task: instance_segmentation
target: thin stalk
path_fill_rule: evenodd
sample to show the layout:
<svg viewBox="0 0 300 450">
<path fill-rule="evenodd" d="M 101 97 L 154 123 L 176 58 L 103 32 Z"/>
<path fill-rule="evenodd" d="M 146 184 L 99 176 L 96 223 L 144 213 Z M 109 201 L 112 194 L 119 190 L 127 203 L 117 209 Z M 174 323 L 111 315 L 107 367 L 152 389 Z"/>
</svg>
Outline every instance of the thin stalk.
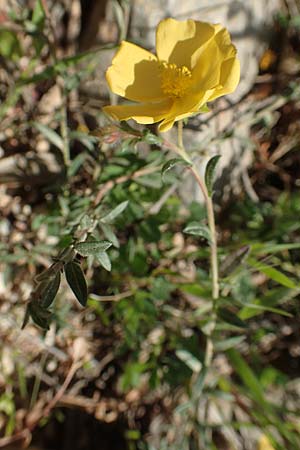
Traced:
<svg viewBox="0 0 300 450">
<path fill-rule="evenodd" d="M 211 326 L 207 336 L 207 342 L 205 356 L 205 366 L 209 368 L 213 357 L 213 343 L 212 336 L 216 323 L 216 303 L 219 296 L 219 281 L 218 268 L 217 245 L 217 240 L 215 222 L 214 211 L 212 199 L 209 195 L 204 181 L 198 172 L 194 164 L 192 164 L 189 168 L 193 175 L 203 194 L 205 202 L 209 229 L 211 238 L 210 245 L 210 261 L 212 285 L 213 316 Z M 184 155 L 187 155 L 183 144 L 182 131 L 182 121 L 179 121 L 178 126 L 178 146 Z"/>
<path fill-rule="evenodd" d="M 62 137 L 63 145 L 62 152 L 65 165 L 68 168 L 70 165 L 70 154 L 69 135 L 67 121 L 67 108 L 65 95 L 65 91 L 62 85 L 60 85 L 60 87 L 62 95 L 61 114 L 60 129 Z M 64 83 L 63 81 L 60 83 Z"/>
<path fill-rule="evenodd" d="M 184 149 L 183 140 L 183 121 L 181 120 L 179 120 L 178 125 L 178 147 L 182 149 Z"/>
<path fill-rule="evenodd" d="M 217 242 L 215 222 L 214 212 L 212 198 L 208 195 L 206 204 L 207 210 L 208 223 L 210 231 L 211 237 L 211 262 L 212 284 L 212 295 L 214 302 L 214 308 L 215 306 L 215 302 L 219 297 L 219 280 L 218 267 L 217 246 Z"/>
<path fill-rule="evenodd" d="M 41 355 L 40 367 L 35 377 L 35 378 L 31 395 L 29 409 L 32 409 L 36 402 L 38 397 L 38 395 L 40 388 L 42 376 L 46 362 L 47 358 L 47 354 L 45 353 Z"/>
<path fill-rule="evenodd" d="M 211 364 L 213 356 L 213 344 L 212 335 L 215 328 L 216 322 L 216 303 L 219 296 L 219 282 L 218 267 L 217 246 L 217 242 L 215 222 L 214 212 L 212 198 L 208 194 L 205 184 L 194 165 L 190 169 L 203 194 L 205 200 L 208 222 L 210 233 L 211 240 L 210 241 L 210 265 L 211 269 L 212 289 L 213 313 L 211 325 L 207 335 L 207 339 L 205 355 L 205 360 L 204 362 L 206 367 L 209 367 Z"/>
<path fill-rule="evenodd" d="M 62 149 L 61 149 L 65 166 L 69 169 L 70 163 L 70 147 L 68 127 L 67 120 L 67 105 L 66 100 L 67 94 L 65 90 L 65 85 L 63 77 L 58 76 L 56 79 L 58 87 L 59 87 L 62 99 L 60 109 L 60 130 L 62 138 L 63 144 Z M 51 37 L 50 39 L 46 36 L 45 36 L 48 42 L 50 53 L 55 66 L 58 62 L 57 53 L 56 51 L 57 47 L 55 27 L 54 26 L 51 19 L 51 15 L 49 10 L 48 5 L 46 0 L 41 0 L 44 11 L 46 16 Z"/>
</svg>

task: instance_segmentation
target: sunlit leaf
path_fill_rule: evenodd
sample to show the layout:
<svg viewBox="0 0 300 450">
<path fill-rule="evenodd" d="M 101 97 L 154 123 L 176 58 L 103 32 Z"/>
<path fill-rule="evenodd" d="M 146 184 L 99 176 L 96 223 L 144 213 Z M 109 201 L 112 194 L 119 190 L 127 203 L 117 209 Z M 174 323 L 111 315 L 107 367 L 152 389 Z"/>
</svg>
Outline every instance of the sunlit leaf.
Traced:
<svg viewBox="0 0 300 450">
<path fill-rule="evenodd" d="M 105 224 L 100 221 L 99 224 L 99 225 L 101 228 L 105 237 L 111 242 L 114 247 L 119 248 L 120 246 L 118 239 L 113 230 L 109 224 Z"/>
<path fill-rule="evenodd" d="M 42 2 L 41 0 L 36 0 L 35 5 L 33 10 L 32 19 L 31 19 L 34 24 L 40 29 L 41 29 L 44 23 L 46 17 Z"/>
<path fill-rule="evenodd" d="M 1 55 L 5 58 L 11 59 L 14 61 L 18 60 L 22 55 L 22 52 L 19 40 L 17 36 L 13 31 L 5 29 L 0 29 L 0 55 Z"/>
<path fill-rule="evenodd" d="M 269 278 L 281 285 L 289 288 L 293 289 L 297 288 L 297 286 L 293 280 L 289 277 L 275 268 L 262 263 L 256 262 L 255 263 L 251 262 L 250 261 L 250 265 L 255 268 L 259 271 L 263 273 Z"/>
<path fill-rule="evenodd" d="M 109 224 L 113 222 L 127 207 L 128 205 L 128 201 L 126 200 L 118 205 L 118 206 L 111 211 L 105 216 L 101 218 L 101 222 L 105 224 Z"/>
<path fill-rule="evenodd" d="M 183 231 L 184 233 L 196 236 L 202 237 L 206 239 L 210 242 L 211 240 L 209 228 L 207 226 L 200 224 L 197 222 L 192 222 L 186 226 Z"/>
<path fill-rule="evenodd" d="M 75 244 L 75 248 L 76 250 L 80 255 L 85 257 L 90 256 L 97 256 L 99 253 L 104 252 L 112 245 L 111 242 L 105 241 L 85 241 L 87 242 L 82 242 Z"/>
<path fill-rule="evenodd" d="M 105 252 L 99 252 L 97 255 L 97 259 L 102 266 L 108 271 L 111 271 L 111 262 L 109 257 L 107 253 Z"/>
<path fill-rule="evenodd" d="M 193 355 L 188 351 L 183 349 L 182 350 L 180 349 L 181 350 L 176 350 L 176 356 L 188 366 L 193 372 L 198 373 L 200 372 L 202 367 L 202 363 Z"/>
</svg>

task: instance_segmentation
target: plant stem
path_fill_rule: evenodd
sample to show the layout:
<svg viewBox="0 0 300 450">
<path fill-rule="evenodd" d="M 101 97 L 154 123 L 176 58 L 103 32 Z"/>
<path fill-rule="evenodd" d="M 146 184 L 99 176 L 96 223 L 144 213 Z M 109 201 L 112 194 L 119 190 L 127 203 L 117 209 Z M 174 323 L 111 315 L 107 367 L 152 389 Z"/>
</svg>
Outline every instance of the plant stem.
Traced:
<svg viewBox="0 0 300 450">
<path fill-rule="evenodd" d="M 63 150 L 62 148 L 63 157 L 66 168 L 70 167 L 70 153 L 69 136 L 67 120 L 67 107 L 66 103 L 65 92 L 63 86 L 60 84 L 61 93 L 62 95 L 61 114 L 60 129 L 62 137 L 63 143 Z M 63 83 L 63 81 L 60 82 Z"/>
<path fill-rule="evenodd" d="M 217 245 L 217 239 L 216 232 L 214 211 L 212 197 L 209 195 L 204 181 L 198 172 L 194 164 L 192 164 L 189 168 L 193 175 L 203 194 L 206 206 L 207 216 L 211 239 L 210 242 L 210 261 L 212 285 L 212 305 L 213 315 L 210 328 L 207 334 L 207 340 L 205 356 L 205 366 L 209 367 L 212 361 L 213 355 L 213 343 L 212 336 L 216 323 L 216 303 L 219 296 L 219 281 L 218 268 Z M 179 121 L 178 126 L 178 146 L 184 155 L 188 155 L 187 154 L 183 145 L 182 130 L 182 121 Z"/>
<path fill-rule="evenodd" d="M 212 284 L 212 295 L 214 302 L 214 310 L 216 301 L 219 296 L 219 281 L 218 268 L 217 245 L 217 240 L 215 222 L 214 212 L 212 198 L 208 195 L 206 204 L 207 210 L 208 223 L 211 235 L 211 262 Z"/>
<path fill-rule="evenodd" d="M 178 147 L 182 149 L 184 149 L 183 140 L 183 122 L 184 121 L 180 120 L 178 122 Z"/>
<path fill-rule="evenodd" d="M 194 176 L 203 194 L 205 200 L 208 222 L 210 233 L 211 240 L 210 241 L 210 264 L 211 268 L 212 290 L 212 311 L 213 309 L 211 325 L 208 331 L 207 335 L 207 339 L 205 355 L 205 367 L 209 367 L 211 364 L 213 356 L 213 344 L 212 335 L 215 328 L 216 322 L 216 302 L 219 296 L 219 282 L 218 269 L 217 246 L 217 242 L 215 222 L 214 212 L 212 198 L 209 196 L 204 182 L 200 176 L 194 164 L 190 169 Z"/>
</svg>

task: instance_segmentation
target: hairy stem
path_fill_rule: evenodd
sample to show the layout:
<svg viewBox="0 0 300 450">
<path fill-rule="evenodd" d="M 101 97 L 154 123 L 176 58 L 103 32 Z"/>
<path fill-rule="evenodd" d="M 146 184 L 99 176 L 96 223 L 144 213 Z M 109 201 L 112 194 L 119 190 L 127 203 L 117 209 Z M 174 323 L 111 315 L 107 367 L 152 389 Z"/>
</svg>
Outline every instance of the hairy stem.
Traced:
<svg viewBox="0 0 300 450">
<path fill-rule="evenodd" d="M 184 149 L 183 140 L 183 122 L 181 119 L 178 123 L 178 147 L 182 149 Z"/>
<path fill-rule="evenodd" d="M 204 181 L 198 172 L 194 164 L 192 164 L 189 168 L 193 175 L 204 197 L 206 207 L 208 223 L 211 238 L 210 245 L 210 263 L 211 271 L 212 289 L 213 315 L 211 325 L 207 335 L 207 342 L 205 356 L 205 366 L 209 367 L 212 361 L 213 355 L 213 343 L 212 336 L 216 323 L 216 302 L 219 296 L 219 282 L 218 267 L 217 244 L 217 240 L 215 222 L 214 211 L 212 197 L 209 195 Z M 178 126 L 178 146 L 184 155 L 187 155 L 183 145 L 182 130 L 182 121 L 179 121 Z"/>
<path fill-rule="evenodd" d="M 205 355 L 205 366 L 209 367 L 211 364 L 213 356 L 213 344 L 212 335 L 215 328 L 216 320 L 216 302 L 219 296 L 219 281 L 218 268 L 217 245 L 217 240 L 213 205 L 212 198 L 208 194 L 205 184 L 203 180 L 199 174 L 194 164 L 190 169 L 193 175 L 203 194 L 205 200 L 208 222 L 210 233 L 211 240 L 210 241 L 210 265 L 211 269 L 212 289 L 213 312 L 211 324 L 210 328 L 207 334 L 207 341 Z"/>
</svg>

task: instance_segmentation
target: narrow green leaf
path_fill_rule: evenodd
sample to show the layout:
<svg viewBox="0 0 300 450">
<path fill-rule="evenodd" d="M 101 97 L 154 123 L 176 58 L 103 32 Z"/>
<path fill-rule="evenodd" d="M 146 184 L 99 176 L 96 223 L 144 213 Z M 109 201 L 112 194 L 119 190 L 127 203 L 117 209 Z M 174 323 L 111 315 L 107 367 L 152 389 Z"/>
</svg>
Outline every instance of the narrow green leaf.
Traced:
<svg viewBox="0 0 300 450">
<path fill-rule="evenodd" d="M 80 226 L 82 230 L 86 230 L 87 231 L 93 227 L 94 221 L 89 215 L 85 214 L 84 215 L 80 221 Z"/>
<path fill-rule="evenodd" d="M 262 406 L 265 408 L 267 405 L 261 385 L 259 381 L 256 377 L 254 373 L 243 358 L 238 352 L 238 351 L 234 349 L 229 349 L 226 353 L 231 363 L 238 374 L 242 380 L 244 384 L 249 390 L 250 395 Z"/>
<path fill-rule="evenodd" d="M 294 316 L 286 311 L 285 311 L 278 308 L 275 308 L 262 305 L 258 304 L 247 304 L 247 306 L 241 310 L 240 315 L 242 319 L 246 319 L 262 313 L 265 312 L 271 312 L 287 317 L 292 317 Z M 251 311 L 252 309 L 252 313 L 251 315 Z"/>
<path fill-rule="evenodd" d="M 111 262 L 109 257 L 107 253 L 105 252 L 99 252 L 97 255 L 97 259 L 99 262 L 103 267 L 105 269 L 108 271 L 111 271 Z"/>
<path fill-rule="evenodd" d="M 162 138 L 152 133 L 148 130 L 146 130 L 143 135 L 143 140 L 150 145 L 152 145 L 161 146 L 163 141 Z"/>
<path fill-rule="evenodd" d="M 20 88 L 29 84 L 33 83 L 37 83 L 41 81 L 48 80 L 54 78 L 56 74 L 54 66 L 49 66 L 37 74 L 30 76 L 28 76 L 26 72 L 21 74 L 19 79 L 17 81 L 16 85 Z"/>
<path fill-rule="evenodd" d="M 250 262 L 250 265 L 259 271 L 263 273 L 269 278 L 281 285 L 287 287 L 291 289 L 293 289 L 297 288 L 297 286 L 293 280 L 278 270 L 273 267 L 258 262 L 252 263 L 254 262 Z"/>
<path fill-rule="evenodd" d="M 162 178 L 160 174 L 158 173 L 154 173 L 140 177 L 137 180 L 136 178 L 136 183 L 143 186 L 152 188 L 157 189 L 161 189 L 162 185 Z"/>
<path fill-rule="evenodd" d="M 240 328 L 247 328 L 247 324 L 242 320 L 235 314 L 227 308 L 222 307 L 218 309 L 217 313 L 220 318 L 224 321 L 230 324 Z"/>
<path fill-rule="evenodd" d="M 40 303 L 43 308 L 47 308 L 51 305 L 55 298 L 59 288 L 61 279 L 60 271 L 58 271 L 53 279 L 50 279 L 45 285 L 45 286 L 42 291 L 40 296 L 41 300 Z"/>
<path fill-rule="evenodd" d="M 118 239 L 110 225 L 106 224 L 100 222 L 99 224 L 102 230 L 105 237 L 111 242 L 114 247 L 119 248 L 120 246 Z"/>
<path fill-rule="evenodd" d="M 223 351 L 227 350 L 236 346 L 242 342 L 246 339 L 246 336 L 236 336 L 223 340 L 221 340 L 217 342 L 215 342 L 214 347 L 216 351 Z"/>
<path fill-rule="evenodd" d="M 266 311 L 272 312 L 283 315 L 288 315 L 289 313 L 279 308 L 279 306 L 294 299 L 299 293 L 300 289 L 291 289 L 284 287 L 280 287 L 276 286 L 276 287 L 273 291 L 269 291 L 266 295 L 256 299 L 251 303 L 247 304 L 239 313 L 239 317 L 243 320 L 245 320 L 263 313 Z"/>
<path fill-rule="evenodd" d="M 64 267 L 67 282 L 78 300 L 82 306 L 85 306 L 87 301 L 88 296 L 87 287 L 86 281 L 84 275 L 80 266 L 78 263 L 72 261 L 72 262 L 67 263 Z"/>
<path fill-rule="evenodd" d="M 104 252 L 112 245 L 111 242 L 105 241 L 85 241 L 87 242 L 82 242 L 75 244 L 75 249 L 80 255 L 85 257 L 90 256 L 98 256 L 99 253 Z"/>
<path fill-rule="evenodd" d="M 200 372 L 202 367 L 202 363 L 193 355 L 189 352 L 190 351 L 178 349 L 175 353 L 178 358 L 179 359 L 187 365 L 193 372 L 198 373 Z"/>
<path fill-rule="evenodd" d="M 108 224 L 114 221 L 116 217 L 122 213 L 126 208 L 128 205 L 128 201 L 125 201 L 121 203 L 115 208 L 111 211 L 105 216 L 101 218 L 101 222 L 105 224 Z"/>
<path fill-rule="evenodd" d="M 272 253 L 272 254 L 288 250 L 299 249 L 300 247 L 300 243 L 292 243 L 282 244 L 262 243 L 256 243 L 251 246 L 252 251 L 255 255 L 259 254 L 263 254 Z"/>
<path fill-rule="evenodd" d="M 181 158 L 175 158 L 168 160 L 163 166 L 161 170 L 161 174 L 164 179 L 165 174 L 175 166 L 178 164 L 180 164 L 186 166 L 186 167 L 191 166 L 191 164 L 183 159 Z"/>
<path fill-rule="evenodd" d="M 73 130 L 74 131 L 70 131 L 69 136 L 71 140 L 77 140 L 81 142 L 88 150 L 93 151 L 94 148 L 96 143 L 99 142 L 99 139 L 95 136 L 88 134 L 84 132 Z"/>
<path fill-rule="evenodd" d="M 45 12 L 43 8 L 42 1 L 40 0 L 36 0 L 36 1 L 32 16 L 32 21 L 39 29 L 43 26 L 45 18 Z"/>
<path fill-rule="evenodd" d="M 22 52 L 19 40 L 17 36 L 13 31 L 5 29 L 0 29 L 0 53 L 4 58 L 11 59 L 14 61 L 16 61 L 22 56 Z"/>
<path fill-rule="evenodd" d="M 235 269 L 241 265 L 241 264 L 245 259 L 249 253 L 250 251 L 250 247 L 251 246 L 247 245 L 238 249 L 232 253 L 226 256 L 226 257 L 222 262 L 220 266 L 220 275 L 221 277 L 225 277 L 232 273 Z"/>
<path fill-rule="evenodd" d="M 211 240 L 209 228 L 207 226 L 200 224 L 197 222 L 192 222 L 186 226 L 183 231 L 184 233 L 188 234 L 202 237 L 206 239 L 210 242 Z"/>
<path fill-rule="evenodd" d="M 87 154 L 85 153 L 80 153 L 73 159 L 71 164 L 69 168 L 68 169 L 68 175 L 69 177 L 73 177 L 78 171 L 85 161 L 87 157 Z"/>
<path fill-rule="evenodd" d="M 207 104 L 204 104 L 197 112 L 196 114 L 201 113 L 207 113 L 211 111 L 211 109 L 209 108 Z"/>
<path fill-rule="evenodd" d="M 33 126 L 42 134 L 55 146 L 59 148 L 62 152 L 64 146 L 62 138 L 55 131 L 50 128 L 49 127 L 37 122 L 33 122 Z"/>
<path fill-rule="evenodd" d="M 213 189 L 215 170 L 216 166 L 221 156 L 222 155 L 215 155 L 208 161 L 205 172 L 205 182 L 207 189 L 209 197 L 210 196 L 212 195 Z"/>
</svg>

